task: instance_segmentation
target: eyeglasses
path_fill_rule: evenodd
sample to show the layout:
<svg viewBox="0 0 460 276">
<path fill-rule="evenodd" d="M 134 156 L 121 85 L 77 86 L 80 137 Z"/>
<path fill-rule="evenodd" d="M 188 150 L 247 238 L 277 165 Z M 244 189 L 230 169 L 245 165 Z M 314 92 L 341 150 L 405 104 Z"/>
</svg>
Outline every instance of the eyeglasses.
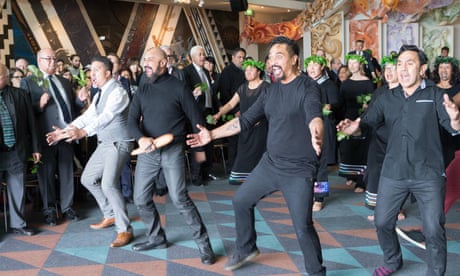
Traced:
<svg viewBox="0 0 460 276">
<path fill-rule="evenodd" d="M 52 61 L 56 61 L 57 58 L 55 57 L 41 57 L 39 58 L 48 62 Z"/>
</svg>

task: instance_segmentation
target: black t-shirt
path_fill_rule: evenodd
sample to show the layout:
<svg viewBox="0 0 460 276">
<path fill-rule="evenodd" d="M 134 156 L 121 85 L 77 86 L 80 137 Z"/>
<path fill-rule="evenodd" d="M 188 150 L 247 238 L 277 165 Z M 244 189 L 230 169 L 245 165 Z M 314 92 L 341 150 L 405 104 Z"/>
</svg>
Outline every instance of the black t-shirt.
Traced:
<svg viewBox="0 0 460 276">
<path fill-rule="evenodd" d="M 318 157 L 315 152 L 312 145 L 309 124 L 313 118 L 322 118 L 320 96 L 319 89 L 315 81 L 303 74 L 301 74 L 288 84 L 274 83 L 267 87 L 258 98 L 256 102 L 245 112 L 240 116 L 241 131 L 245 130 L 262 119 L 265 114 L 269 124 L 267 139 L 267 151 L 264 155 L 264 160 L 270 162 L 277 169 L 279 174 L 284 175 L 306 177 L 312 177 L 316 171 L 318 164 Z"/>
</svg>

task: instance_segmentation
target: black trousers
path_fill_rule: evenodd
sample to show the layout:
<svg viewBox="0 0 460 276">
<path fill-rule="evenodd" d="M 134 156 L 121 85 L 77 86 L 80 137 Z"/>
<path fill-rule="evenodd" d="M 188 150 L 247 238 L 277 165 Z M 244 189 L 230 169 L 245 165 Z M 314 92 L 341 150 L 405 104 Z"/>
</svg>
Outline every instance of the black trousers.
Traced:
<svg viewBox="0 0 460 276">
<path fill-rule="evenodd" d="M 253 252 L 256 248 L 256 241 L 257 237 L 255 229 L 254 208 L 260 199 L 278 190 L 282 192 L 288 207 L 293 223 L 300 247 L 303 254 L 306 271 L 311 275 L 325 275 L 326 269 L 323 265 L 321 246 L 317 233 L 313 224 L 312 215 L 313 193 L 313 182 L 311 178 L 281 175 L 267 160 L 268 159 L 265 154 L 259 163 L 249 176 L 247 180 L 237 191 L 233 199 L 233 205 L 235 213 L 236 231 L 237 235 L 236 244 L 236 251 L 242 254 L 247 254 Z"/>
</svg>

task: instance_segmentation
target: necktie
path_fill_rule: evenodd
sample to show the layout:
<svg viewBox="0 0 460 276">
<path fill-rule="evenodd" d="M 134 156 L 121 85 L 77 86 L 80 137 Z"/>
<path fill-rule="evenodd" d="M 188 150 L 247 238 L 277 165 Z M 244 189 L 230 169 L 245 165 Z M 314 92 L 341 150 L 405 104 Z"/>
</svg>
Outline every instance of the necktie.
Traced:
<svg viewBox="0 0 460 276">
<path fill-rule="evenodd" d="M 200 69 L 199 72 L 200 78 L 202 82 L 202 83 L 206 84 L 206 90 L 202 92 L 206 93 L 205 94 L 205 107 L 208 108 L 212 108 L 211 92 L 211 88 L 209 84 L 208 80 L 203 69 Z"/>
<path fill-rule="evenodd" d="M 97 100 L 96 98 L 95 106 L 97 107 L 98 104 L 102 95 L 101 94 L 101 89 L 99 88 L 97 88 L 95 96 L 97 95 Z"/>
<path fill-rule="evenodd" d="M 4 103 L 2 95 L 0 95 L 0 115 L 1 119 L 0 121 L 3 134 L 3 142 L 5 146 L 10 147 L 14 146 L 15 142 L 15 137 L 13 123 L 11 119 L 11 117 L 8 111 L 6 104 Z"/>
<path fill-rule="evenodd" d="M 71 116 L 68 108 L 59 90 L 54 82 L 51 77 L 50 75 L 49 78 L 48 78 L 51 85 L 56 99 L 61 109 L 63 114 L 64 120 L 66 123 L 70 123 L 71 121 Z"/>
</svg>

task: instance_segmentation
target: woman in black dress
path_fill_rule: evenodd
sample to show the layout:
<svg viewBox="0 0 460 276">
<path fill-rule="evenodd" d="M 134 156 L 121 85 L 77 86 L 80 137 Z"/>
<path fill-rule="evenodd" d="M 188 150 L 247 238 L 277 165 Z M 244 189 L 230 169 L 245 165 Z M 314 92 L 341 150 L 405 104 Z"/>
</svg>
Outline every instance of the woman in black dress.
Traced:
<svg viewBox="0 0 460 276">
<path fill-rule="evenodd" d="M 345 57 L 348 62 L 348 67 L 351 73 L 351 77 L 342 83 L 340 89 L 340 95 L 342 99 L 344 114 L 345 119 L 356 120 L 368 105 L 359 98 L 369 96 L 374 90 L 374 85 L 364 73 L 363 66 L 366 62 L 365 58 L 359 55 L 350 54 Z M 360 136 L 351 136 L 341 141 L 339 147 L 340 158 L 339 169 L 339 175 L 347 179 L 347 185 L 351 185 L 355 181 L 355 192 L 365 192 L 365 184 L 363 180 L 363 176 L 366 170 L 368 146 L 368 140 L 365 133 Z"/>
<path fill-rule="evenodd" d="M 250 129 L 246 131 L 242 131 L 239 135 L 238 140 L 238 149 L 236 159 L 231 170 L 229 180 L 229 184 L 234 185 L 238 185 L 244 182 L 250 173 L 259 161 L 262 155 L 266 150 L 266 139 L 268 128 L 267 119 L 263 119 Z M 243 68 L 245 72 L 246 81 L 241 85 L 230 100 L 220 108 L 219 112 L 212 117 L 216 121 L 239 104 L 241 113 L 244 113 L 257 99 L 269 84 L 263 80 L 264 63 L 250 59 L 243 62 Z"/>
<path fill-rule="evenodd" d="M 325 70 L 326 64 L 327 64 L 325 58 L 321 56 L 312 56 L 304 60 L 304 66 L 305 65 L 308 76 L 315 80 L 319 86 L 320 90 L 321 101 L 323 108 L 324 138 L 321 157 L 315 184 L 315 200 L 313 206 L 313 211 L 320 211 L 323 207 L 324 201 L 324 197 L 328 196 L 329 192 L 328 174 L 327 167 L 330 164 L 337 164 L 336 120 L 335 116 L 339 102 L 339 92 L 337 84 L 332 80 L 329 77 Z"/>
</svg>

